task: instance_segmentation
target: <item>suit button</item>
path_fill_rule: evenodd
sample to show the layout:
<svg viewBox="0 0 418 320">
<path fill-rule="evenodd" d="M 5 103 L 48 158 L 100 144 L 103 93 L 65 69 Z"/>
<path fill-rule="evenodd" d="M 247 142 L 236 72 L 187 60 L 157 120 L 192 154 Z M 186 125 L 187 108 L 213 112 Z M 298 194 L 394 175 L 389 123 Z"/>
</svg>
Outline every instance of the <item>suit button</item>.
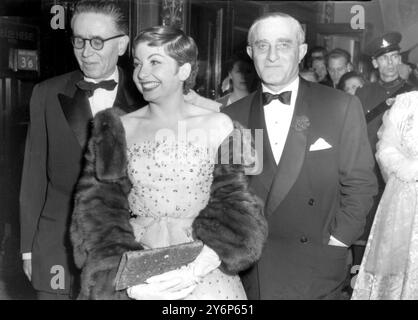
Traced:
<svg viewBox="0 0 418 320">
<path fill-rule="evenodd" d="M 310 200 L 309 198 L 308 204 L 311 206 L 313 206 L 315 202 L 315 200 L 311 198 Z"/>
<path fill-rule="evenodd" d="M 307 237 L 304 237 L 304 236 L 300 238 L 300 242 L 303 243 L 307 243 L 308 241 Z"/>
</svg>

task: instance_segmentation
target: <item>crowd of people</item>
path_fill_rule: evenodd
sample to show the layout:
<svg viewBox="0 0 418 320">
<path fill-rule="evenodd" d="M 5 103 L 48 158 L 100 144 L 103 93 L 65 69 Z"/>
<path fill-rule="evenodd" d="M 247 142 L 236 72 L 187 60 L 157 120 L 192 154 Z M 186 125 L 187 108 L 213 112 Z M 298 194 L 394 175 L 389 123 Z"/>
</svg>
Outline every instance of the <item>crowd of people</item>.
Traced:
<svg viewBox="0 0 418 320">
<path fill-rule="evenodd" d="M 359 245 L 366 251 L 354 256 L 361 265 L 352 299 L 418 299 L 417 233 L 418 169 L 416 141 L 418 137 L 415 106 L 418 102 L 413 67 L 401 61 L 400 33 L 386 33 L 369 44 L 370 62 L 376 71 L 372 73 L 365 60 L 355 66 L 349 53 L 339 48 L 329 51 L 319 46 L 308 50 L 302 25 L 290 15 L 279 12 L 266 13 L 253 22 L 248 33 L 246 56 L 237 53 L 228 62 L 222 87 L 225 94 L 217 103 L 193 92 L 198 64 L 198 49 L 193 39 L 180 30 L 169 26 L 157 26 L 142 30 L 133 40 L 128 37 L 127 19 L 113 0 L 80 0 L 71 19 L 72 45 L 80 69 L 39 83 L 33 90 L 30 106 L 30 126 L 27 138 L 20 196 L 21 246 L 24 271 L 41 299 L 340 299 L 347 282 L 350 250 Z M 116 290 L 115 280 L 122 254 L 129 251 L 164 248 L 196 241 L 203 241 L 203 248 L 194 261 L 150 278 L 125 290 Z M 131 40 L 134 72 L 130 75 L 117 66 L 118 59 L 127 49 Z M 263 139 L 254 139 L 259 131 Z"/>
</svg>

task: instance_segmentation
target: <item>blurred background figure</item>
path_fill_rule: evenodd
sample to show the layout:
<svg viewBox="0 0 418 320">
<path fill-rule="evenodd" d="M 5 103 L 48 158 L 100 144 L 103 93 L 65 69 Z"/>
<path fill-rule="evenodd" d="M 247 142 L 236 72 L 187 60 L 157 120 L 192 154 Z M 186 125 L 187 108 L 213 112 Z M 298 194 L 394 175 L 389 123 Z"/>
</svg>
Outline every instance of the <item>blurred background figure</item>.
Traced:
<svg viewBox="0 0 418 320">
<path fill-rule="evenodd" d="M 305 61 L 305 70 L 312 70 L 316 75 L 316 82 L 329 86 L 333 86 L 327 70 L 326 65 L 326 61 L 327 51 L 324 47 L 320 46 L 314 46 L 308 51 Z M 305 79 L 309 81 L 313 79 L 311 75 L 308 75 L 308 73 L 304 73 L 304 75 L 311 79 Z"/>
<path fill-rule="evenodd" d="M 418 87 L 417 68 L 416 64 L 408 62 L 403 62 L 397 66 L 400 78 L 401 78 L 406 81 L 411 85 L 415 87 Z"/>
<path fill-rule="evenodd" d="M 416 64 L 410 63 L 411 66 L 412 64 L 412 72 L 410 76 L 410 80 L 416 88 L 417 86 L 418 88 L 418 65 Z"/>
<path fill-rule="evenodd" d="M 357 88 L 361 88 L 365 84 L 365 80 L 362 76 L 362 75 L 354 71 L 351 71 L 346 73 L 342 76 L 338 85 L 337 88 L 348 93 L 354 96 L 357 89 Z"/>
<path fill-rule="evenodd" d="M 243 53 L 236 53 L 225 63 L 227 75 L 222 84 L 222 91 L 225 95 L 217 100 L 224 107 L 246 96 L 251 92 L 255 90 L 258 84 L 256 73 L 252 63 L 247 54 Z"/>
<path fill-rule="evenodd" d="M 309 69 L 313 67 L 313 64 L 314 60 L 319 59 L 325 59 L 327 55 L 327 51 L 324 47 L 320 46 L 313 46 L 308 52 L 306 58 L 306 65 L 305 67 Z"/>
<path fill-rule="evenodd" d="M 328 86 L 332 87 L 332 81 L 327 70 L 325 58 L 318 58 L 312 61 L 312 69 L 315 73 L 317 77 L 319 83 Z"/>
<path fill-rule="evenodd" d="M 409 80 L 410 76 L 412 73 L 412 68 L 410 64 L 408 63 L 402 63 L 397 66 L 400 78 L 401 78 L 407 81 Z"/>
<path fill-rule="evenodd" d="M 340 48 L 336 48 L 329 52 L 327 59 L 327 69 L 332 81 L 332 87 L 337 88 L 340 79 L 344 74 L 353 70 L 353 67 L 351 62 L 351 58 L 350 54 L 346 51 Z"/>
<path fill-rule="evenodd" d="M 379 72 L 374 67 L 372 63 L 372 59 L 369 55 L 363 54 L 361 54 L 358 60 L 357 69 L 358 73 L 360 73 L 367 83 L 373 83 L 377 81 L 379 76 Z"/>
</svg>

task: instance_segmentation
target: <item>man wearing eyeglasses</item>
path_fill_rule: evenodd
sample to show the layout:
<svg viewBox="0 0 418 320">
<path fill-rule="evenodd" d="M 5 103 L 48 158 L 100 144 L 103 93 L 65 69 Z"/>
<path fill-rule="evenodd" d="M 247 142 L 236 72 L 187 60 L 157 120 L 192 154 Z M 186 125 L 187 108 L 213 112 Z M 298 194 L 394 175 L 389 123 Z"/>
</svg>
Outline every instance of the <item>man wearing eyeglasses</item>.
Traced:
<svg viewBox="0 0 418 320">
<path fill-rule="evenodd" d="M 35 86 L 30 103 L 30 125 L 27 139 L 20 197 L 21 213 L 21 251 L 23 255 L 23 267 L 25 273 L 38 293 L 38 299 L 68 299 L 77 294 L 76 276 L 77 272 L 73 262 L 69 234 L 74 189 L 81 170 L 83 155 L 89 135 L 89 124 L 96 113 L 106 108 L 117 107 L 126 112 L 131 112 L 145 104 L 131 81 L 131 76 L 117 67 L 118 58 L 125 53 L 129 40 L 126 20 L 120 8 L 111 1 L 83 1 L 77 3 L 71 23 L 73 34 L 72 40 L 75 56 L 81 69 L 45 81 Z"/>
<path fill-rule="evenodd" d="M 264 202 L 264 213 L 268 222 L 268 237 L 259 261 L 241 275 L 248 299 L 340 299 L 347 272 L 348 248 L 361 234 L 376 187 L 375 178 L 372 171 L 373 159 L 367 140 L 365 125 L 359 100 L 338 90 L 304 80 L 298 76 L 300 62 L 306 54 L 305 32 L 300 22 L 293 17 L 281 12 L 269 12 L 255 20 L 249 30 L 247 51 L 263 84 L 257 91 L 221 110 L 233 119 L 250 129 L 261 129 L 263 133 L 263 147 L 258 156 L 262 155 L 263 170 L 260 174 L 249 177 L 250 187 Z"/>
<path fill-rule="evenodd" d="M 363 87 L 358 89 L 356 93 L 362 103 L 367 123 L 368 137 L 374 156 L 376 152 L 376 145 L 378 141 L 377 133 L 382 123 L 382 119 L 384 112 L 390 108 L 398 94 L 414 90 L 414 86 L 400 77 L 399 70 L 403 66 L 400 51 L 400 43 L 402 39 L 402 35 L 397 32 L 390 32 L 376 38 L 367 45 L 366 50 L 372 57 L 373 66 L 379 71 L 379 78 L 377 82 L 367 84 Z M 354 250 L 354 257 L 353 266 L 360 265 L 368 237 L 379 202 L 384 190 L 385 184 L 377 163 L 375 162 L 374 170 L 378 180 L 378 193 L 374 198 L 373 205 L 367 217 L 367 222 L 365 230 L 362 236 L 353 248 Z"/>
</svg>

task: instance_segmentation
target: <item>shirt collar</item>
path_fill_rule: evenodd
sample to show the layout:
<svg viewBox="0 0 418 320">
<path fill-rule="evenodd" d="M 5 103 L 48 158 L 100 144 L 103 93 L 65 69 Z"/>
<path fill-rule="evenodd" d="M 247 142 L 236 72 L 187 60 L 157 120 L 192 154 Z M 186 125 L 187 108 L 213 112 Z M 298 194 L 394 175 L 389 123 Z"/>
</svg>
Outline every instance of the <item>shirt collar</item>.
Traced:
<svg viewBox="0 0 418 320">
<path fill-rule="evenodd" d="M 118 84 L 119 76 L 118 68 L 116 67 L 114 72 L 107 78 L 101 81 L 112 80 L 114 80 Z M 89 78 L 84 76 L 84 80 L 88 82 L 98 83 L 99 81 L 95 80 L 96 79 Z"/>
<path fill-rule="evenodd" d="M 300 80 L 298 75 L 293 81 L 283 88 L 277 92 L 275 92 L 268 88 L 262 83 L 262 92 L 267 92 L 273 94 L 279 94 L 286 91 L 292 91 L 291 104 L 294 104 L 298 91 Z"/>
</svg>

